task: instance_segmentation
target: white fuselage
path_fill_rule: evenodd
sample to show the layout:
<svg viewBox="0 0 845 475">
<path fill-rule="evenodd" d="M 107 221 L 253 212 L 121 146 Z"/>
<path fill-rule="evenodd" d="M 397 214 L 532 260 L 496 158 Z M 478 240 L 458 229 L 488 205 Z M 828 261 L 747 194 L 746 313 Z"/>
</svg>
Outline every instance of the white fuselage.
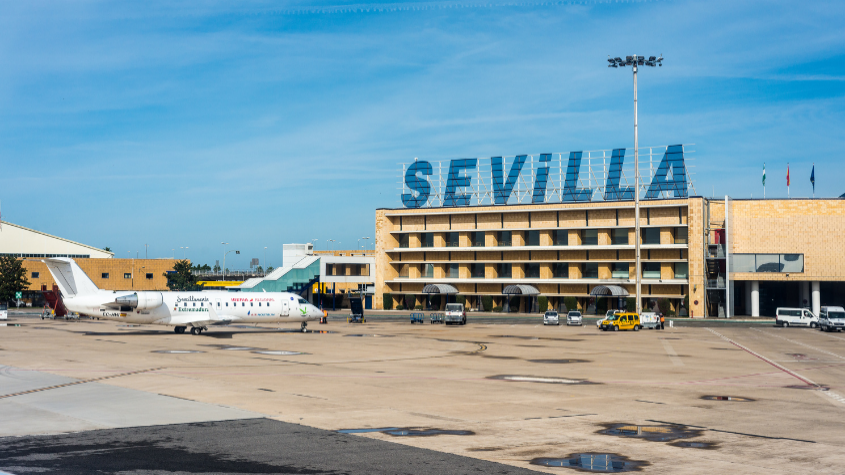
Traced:
<svg viewBox="0 0 845 475">
<path fill-rule="evenodd" d="M 95 292 L 71 297 L 63 300 L 68 310 L 84 315 L 135 324 L 156 324 L 176 326 L 200 326 L 239 323 L 304 322 L 318 320 L 324 313 L 297 295 L 290 293 L 249 293 L 218 291 L 186 292 L 118 291 L 98 290 Z M 152 300 L 157 302 L 160 293 L 160 303 L 144 305 L 143 299 L 137 307 L 113 305 L 116 298 L 132 294 L 156 296 Z M 209 309 L 212 305 L 216 319 L 211 317 Z"/>
</svg>

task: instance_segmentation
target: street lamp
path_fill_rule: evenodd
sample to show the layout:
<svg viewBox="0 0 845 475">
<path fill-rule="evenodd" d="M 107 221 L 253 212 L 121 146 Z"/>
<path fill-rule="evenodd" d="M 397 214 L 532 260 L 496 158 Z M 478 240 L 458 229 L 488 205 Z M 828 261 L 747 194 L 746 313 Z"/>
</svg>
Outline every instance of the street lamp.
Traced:
<svg viewBox="0 0 845 475">
<path fill-rule="evenodd" d="M 371 238 L 369 237 L 363 237 L 358 239 L 358 249 L 361 249 L 360 242 L 360 240 L 367 240 Z"/>
<path fill-rule="evenodd" d="M 173 259 L 175 259 L 175 249 L 172 249 Z"/>
<path fill-rule="evenodd" d="M 240 250 L 235 250 L 225 251 L 225 247 L 224 248 L 224 252 L 223 267 L 222 272 L 223 272 L 222 276 L 222 280 L 225 281 L 225 274 L 226 268 L 225 263 L 226 255 L 231 252 L 235 252 L 236 254 L 240 254 Z M 226 242 L 224 242 L 220 243 L 224 246 L 230 244 Z"/>
<path fill-rule="evenodd" d="M 638 66 L 647 66 L 652 67 L 657 66 L 662 67 L 662 55 L 659 57 L 651 56 L 647 58 L 643 56 L 634 55 L 632 56 L 626 56 L 624 60 L 619 57 L 612 58 L 608 57 L 608 67 L 617 68 L 621 66 L 633 66 L 634 111 L 635 157 L 635 189 L 634 193 L 635 203 L 635 244 L 636 264 L 635 268 L 636 294 L 636 311 L 640 315 L 642 302 L 641 293 L 641 276 L 640 271 L 641 267 L 640 246 L 640 219 L 639 204 L 640 184 L 638 160 L 638 127 L 637 104 L 637 78 Z"/>
<path fill-rule="evenodd" d="M 186 245 L 185 247 L 181 247 L 179 248 L 183 250 L 183 260 L 185 259 L 186 251 L 188 248 Z"/>
</svg>

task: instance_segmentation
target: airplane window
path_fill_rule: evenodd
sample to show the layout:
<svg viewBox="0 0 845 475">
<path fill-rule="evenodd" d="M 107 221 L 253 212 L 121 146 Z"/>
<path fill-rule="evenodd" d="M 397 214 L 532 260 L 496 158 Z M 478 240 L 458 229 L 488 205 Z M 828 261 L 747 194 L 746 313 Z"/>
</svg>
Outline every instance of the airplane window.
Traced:
<svg viewBox="0 0 845 475">
<path fill-rule="evenodd" d="M 184 306 L 187 307 L 187 303 L 184 303 Z"/>
<path fill-rule="evenodd" d="M 228 307 L 228 302 L 227 303 L 226 301 L 225 306 Z"/>
<path fill-rule="evenodd" d="M 250 304 L 251 308 L 253 305 L 253 304 L 251 301 Z"/>
<path fill-rule="evenodd" d="M 194 303 L 191 305 L 195 307 L 196 305 L 196 303 Z"/>
<path fill-rule="evenodd" d="M 204 305 L 204 302 L 201 302 L 201 307 L 205 306 Z"/>
<path fill-rule="evenodd" d="M 242 307 L 245 307 L 245 302 L 242 302 Z"/>
<path fill-rule="evenodd" d="M 220 307 L 220 302 L 217 302 L 217 306 Z"/>
</svg>

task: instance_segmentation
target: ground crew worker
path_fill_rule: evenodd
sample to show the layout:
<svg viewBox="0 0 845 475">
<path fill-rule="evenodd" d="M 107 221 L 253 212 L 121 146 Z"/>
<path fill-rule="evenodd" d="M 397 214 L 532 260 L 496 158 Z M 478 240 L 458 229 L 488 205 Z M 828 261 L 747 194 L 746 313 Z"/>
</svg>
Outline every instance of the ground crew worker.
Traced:
<svg viewBox="0 0 845 475">
<path fill-rule="evenodd" d="M 664 329 L 665 319 L 664 315 L 662 314 L 660 314 L 660 329 L 662 330 Z"/>
</svg>

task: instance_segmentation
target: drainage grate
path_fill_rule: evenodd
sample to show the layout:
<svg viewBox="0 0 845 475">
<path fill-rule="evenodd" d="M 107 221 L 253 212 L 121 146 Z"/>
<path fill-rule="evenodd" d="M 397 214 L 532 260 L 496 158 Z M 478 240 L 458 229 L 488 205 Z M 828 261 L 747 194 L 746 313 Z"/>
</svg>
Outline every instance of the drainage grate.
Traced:
<svg viewBox="0 0 845 475">
<path fill-rule="evenodd" d="M 531 464 L 549 467 L 566 467 L 595 472 L 612 473 L 638 471 L 643 467 L 650 464 L 644 461 L 629 460 L 627 457 L 615 454 L 599 453 L 575 453 L 563 458 L 535 458 L 530 461 Z"/>
</svg>

